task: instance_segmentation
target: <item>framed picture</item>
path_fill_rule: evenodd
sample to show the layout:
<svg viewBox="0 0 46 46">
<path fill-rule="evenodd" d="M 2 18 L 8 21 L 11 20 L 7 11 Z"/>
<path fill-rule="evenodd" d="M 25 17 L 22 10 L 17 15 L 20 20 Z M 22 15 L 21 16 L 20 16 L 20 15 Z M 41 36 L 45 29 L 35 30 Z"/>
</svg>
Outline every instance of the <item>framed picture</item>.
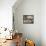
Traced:
<svg viewBox="0 0 46 46">
<path fill-rule="evenodd" d="M 33 24 L 34 22 L 34 15 L 23 15 L 23 24 Z"/>
</svg>

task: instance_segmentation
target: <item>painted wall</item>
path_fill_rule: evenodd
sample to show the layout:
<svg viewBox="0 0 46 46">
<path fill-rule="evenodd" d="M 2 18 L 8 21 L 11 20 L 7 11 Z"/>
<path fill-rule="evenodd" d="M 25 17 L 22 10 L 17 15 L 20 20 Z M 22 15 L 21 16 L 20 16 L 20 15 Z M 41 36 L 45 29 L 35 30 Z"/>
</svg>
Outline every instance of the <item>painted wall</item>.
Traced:
<svg viewBox="0 0 46 46">
<path fill-rule="evenodd" d="M 36 46 L 41 46 L 41 0 L 23 0 L 23 2 L 19 3 L 21 4 L 16 7 L 16 5 L 14 5 L 13 10 L 15 22 L 14 21 L 15 25 L 15 29 L 19 30 L 18 31 L 18 32 L 22 32 L 25 39 L 26 38 L 31 39 L 35 41 Z M 34 17 L 34 24 L 23 24 L 23 15 L 32 15 L 33 13 Z"/>
<path fill-rule="evenodd" d="M 42 46 L 46 46 L 46 0 L 42 0 L 41 3 L 41 37 L 42 39 L 41 38 L 42 42 Z"/>
<path fill-rule="evenodd" d="M 10 29 L 12 28 L 12 8 L 13 4 L 17 1 L 15 0 L 0 0 L 0 27 L 6 27 Z"/>
</svg>

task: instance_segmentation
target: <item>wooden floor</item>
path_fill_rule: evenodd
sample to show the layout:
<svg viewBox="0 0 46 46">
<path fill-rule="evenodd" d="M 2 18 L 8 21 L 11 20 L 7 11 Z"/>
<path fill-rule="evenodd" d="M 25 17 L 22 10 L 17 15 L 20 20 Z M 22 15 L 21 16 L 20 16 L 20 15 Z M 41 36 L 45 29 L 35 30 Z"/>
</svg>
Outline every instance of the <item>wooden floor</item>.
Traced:
<svg viewBox="0 0 46 46">
<path fill-rule="evenodd" d="M 2 43 L 0 46 L 16 46 L 15 43 L 15 39 L 11 40 L 6 40 L 6 42 Z"/>
</svg>

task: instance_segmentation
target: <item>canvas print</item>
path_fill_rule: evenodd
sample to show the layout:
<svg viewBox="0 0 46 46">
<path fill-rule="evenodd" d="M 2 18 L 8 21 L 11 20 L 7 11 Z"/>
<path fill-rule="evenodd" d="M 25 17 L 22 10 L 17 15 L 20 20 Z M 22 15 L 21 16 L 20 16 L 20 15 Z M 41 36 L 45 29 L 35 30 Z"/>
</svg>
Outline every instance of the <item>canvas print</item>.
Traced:
<svg viewBox="0 0 46 46">
<path fill-rule="evenodd" d="M 34 22 L 34 15 L 24 15 L 23 18 L 23 24 L 33 24 Z"/>
</svg>

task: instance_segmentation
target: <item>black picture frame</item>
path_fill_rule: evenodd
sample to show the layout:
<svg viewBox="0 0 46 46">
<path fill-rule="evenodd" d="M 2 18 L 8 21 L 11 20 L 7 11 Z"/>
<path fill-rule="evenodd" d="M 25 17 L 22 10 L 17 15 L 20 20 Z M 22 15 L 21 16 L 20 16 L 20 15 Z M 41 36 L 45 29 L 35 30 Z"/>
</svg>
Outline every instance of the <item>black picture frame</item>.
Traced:
<svg viewBox="0 0 46 46">
<path fill-rule="evenodd" d="M 23 15 L 23 24 L 34 24 L 34 15 Z"/>
</svg>

